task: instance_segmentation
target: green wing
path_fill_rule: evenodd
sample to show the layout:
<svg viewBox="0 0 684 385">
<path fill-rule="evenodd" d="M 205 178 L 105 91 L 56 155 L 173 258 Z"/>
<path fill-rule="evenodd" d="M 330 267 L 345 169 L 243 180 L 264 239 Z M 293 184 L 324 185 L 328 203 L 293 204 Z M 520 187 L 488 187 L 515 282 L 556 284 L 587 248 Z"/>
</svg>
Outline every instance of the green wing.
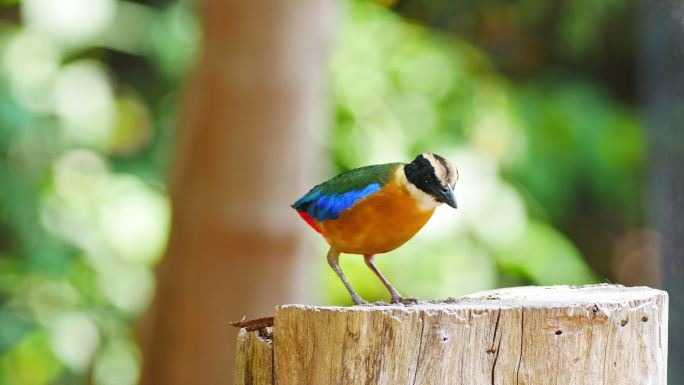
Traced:
<svg viewBox="0 0 684 385">
<path fill-rule="evenodd" d="M 393 171 L 402 163 L 387 163 L 389 164 L 373 165 L 359 168 L 346 171 L 313 188 L 318 188 L 322 194 L 328 195 L 335 194 L 343 194 L 353 190 L 358 190 L 366 188 L 369 184 L 377 183 L 381 187 L 391 180 Z"/>
<path fill-rule="evenodd" d="M 346 171 L 315 187 L 292 205 L 297 211 L 304 212 L 320 221 L 337 218 L 345 210 L 351 207 L 359 200 L 378 191 L 391 180 L 393 172 L 402 163 L 388 163 L 390 164 L 374 165 Z"/>
</svg>

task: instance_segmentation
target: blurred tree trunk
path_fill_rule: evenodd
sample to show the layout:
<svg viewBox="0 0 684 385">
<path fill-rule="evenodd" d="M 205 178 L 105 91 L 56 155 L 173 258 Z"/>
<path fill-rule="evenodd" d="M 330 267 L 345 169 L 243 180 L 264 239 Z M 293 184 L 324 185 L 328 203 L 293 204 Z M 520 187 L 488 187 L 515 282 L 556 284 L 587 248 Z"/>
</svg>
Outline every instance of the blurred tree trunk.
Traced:
<svg viewBox="0 0 684 385">
<path fill-rule="evenodd" d="M 641 57 L 642 89 L 645 100 L 649 131 L 651 162 L 651 177 L 649 181 L 650 202 L 648 211 L 651 215 L 652 223 L 658 228 L 662 238 L 662 267 L 665 289 L 670 293 L 669 373 L 668 377 L 671 384 L 680 384 L 684 375 L 684 330 L 680 327 L 684 322 L 684 217 L 684 118 L 684 25 L 681 20 L 684 13 L 684 2 L 673 0 L 643 0 L 641 12 Z"/>
<path fill-rule="evenodd" d="M 236 331 L 228 325 L 228 321 L 273 314 L 273 305 L 306 300 L 309 286 L 304 274 L 308 260 L 304 258 L 298 217 L 289 206 L 305 188 L 306 170 L 310 169 L 312 146 L 309 129 L 320 106 L 320 94 L 334 6 L 332 0 L 270 1 L 205 0 L 201 4 L 204 38 L 198 65 L 186 91 L 184 110 L 175 157 L 171 188 L 173 207 L 173 223 L 168 253 L 158 272 L 158 288 L 154 302 L 142 325 L 144 359 L 142 383 L 151 385 L 197 384 L 214 385 L 231 383 Z"/>
</svg>

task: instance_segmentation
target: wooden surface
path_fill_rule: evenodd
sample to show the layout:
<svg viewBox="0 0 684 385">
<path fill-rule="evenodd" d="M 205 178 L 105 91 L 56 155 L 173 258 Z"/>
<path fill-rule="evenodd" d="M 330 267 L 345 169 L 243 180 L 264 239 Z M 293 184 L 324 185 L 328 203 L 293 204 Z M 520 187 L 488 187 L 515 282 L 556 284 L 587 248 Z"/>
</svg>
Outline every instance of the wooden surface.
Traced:
<svg viewBox="0 0 684 385">
<path fill-rule="evenodd" d="M 641 384 L 665 385 L 667 353 L 667 293 L 644 287 L 630 288 L 611 285 L 576 287 L 565 286 L 513 288 L 481 293 L 441 303 L 422 303 L 410 306 L 398 305 L 341 307 L 322 307 L 290 305 L 277 308 L 273 330 L 273 367 L 265 366 L 264 371 L 272 371 L 277 385 L 360 384 L 389 385 L 476 384 L 560 384 L 564 385 L 593 384 L 628 385 Z M 236 385 L 249 384 L 237 381 Z"/>
<path fill-rule="evenodd" d="M 235 384 L 248 385 L 273 385 L 273 352 L 271 340 L 258 332 L 250 332 L 245 329 L 241 329 L 238 335 L 236 356 L 238 357 L 235 368 Z"/>
</svg>

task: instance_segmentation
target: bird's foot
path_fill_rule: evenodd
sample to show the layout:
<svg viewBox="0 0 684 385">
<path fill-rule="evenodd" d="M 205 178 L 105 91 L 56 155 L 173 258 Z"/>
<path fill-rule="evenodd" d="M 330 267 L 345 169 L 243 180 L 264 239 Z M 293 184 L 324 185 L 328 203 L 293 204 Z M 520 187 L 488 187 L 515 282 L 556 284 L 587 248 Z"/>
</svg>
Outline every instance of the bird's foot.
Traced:
<svg viewBox="0 0 684 385">
<path fill-rule="evenodd" d="M 357 305 L 367 305 L 370 303 L 359 296 L 357 295 L 352 295 L 352 299 L 356 306 Z"/>
<path fill-rule="evenodd" d="M 407 297 L 403 297 L 398 295 L 396 296 L 392 296 L 391 303 L 394 304 L 415 304 L 419 303 L 417 298 Z"/>
</svg>

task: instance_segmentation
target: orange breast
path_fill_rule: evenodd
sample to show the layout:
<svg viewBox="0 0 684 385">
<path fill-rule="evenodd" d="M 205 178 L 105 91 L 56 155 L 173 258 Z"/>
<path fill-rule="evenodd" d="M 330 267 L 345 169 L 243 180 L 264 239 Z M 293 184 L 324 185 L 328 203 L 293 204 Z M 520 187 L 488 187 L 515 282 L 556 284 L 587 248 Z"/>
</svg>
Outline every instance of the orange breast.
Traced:
<svg viewBox="0 0 684 385">
<path fill-rule="evenodd" d="M 376 193 L 363 199 L 351 208 L 343 212 L 337 219 L 323 221 L 318 223 L 320 227 L 327 236 L 328 242 L 334 247 L 345 253 L 358 254 L 376 254 L 388 252 L 402 245 L 416 234 L 425 224 L 433 214 L 434 208 L 426 211 L 419 210 L 415 202 L 407 191 L 394 183 L 390 182 Z"/>
</svg>

